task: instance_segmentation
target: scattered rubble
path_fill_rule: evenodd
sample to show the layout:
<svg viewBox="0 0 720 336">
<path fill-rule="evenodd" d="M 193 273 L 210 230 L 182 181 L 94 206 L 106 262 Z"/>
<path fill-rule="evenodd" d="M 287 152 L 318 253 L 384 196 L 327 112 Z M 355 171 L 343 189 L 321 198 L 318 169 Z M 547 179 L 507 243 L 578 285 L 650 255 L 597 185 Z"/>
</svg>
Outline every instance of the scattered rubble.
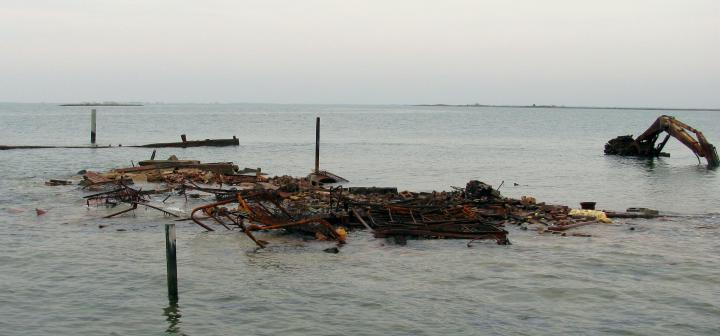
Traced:
<svg viewBox="0 0 720 336">
<path fill-rule="evenodd" d="M 101 192 L 85 196 L 87 204 L 113 206 L 125 203 L 129 208 L 104 216 L 110 218 L 144 207 L 178 218 L 186 215 L 164 208 L 163 204 L 171 197 L 199 198 L 201 194 L 213 197 L 213 202 L 196 206 L 190 212 L 190 216 L 181 220 L 191 220 L 206 231 L 221 229 L 241 231 L 261 249 L 269 243 L 254 236 L 257 231 L 282 230 L 311 237 L 318 240 L 334 240 L 339 247 L 346 243 L 348 230 L 368 230 L 377 238 L 390 238 L 399 244 L 405 244 L 408 239 L 467 239 L 469 247 L 473 241 L 490 239 L 501 245 L 511 244 L 505 227 L 512 225 L 541 233 L 556 233 L 568 236 L 586 237 L 591 235 L 577 232 L 565 233 L 570 229 L 593 224 L 611 223 L 611 218 L 648 218 L 658 216 L 657 211 L 643 208 L 632 208 L 625 212 L 609 212 L 586 209 L 572 209 L 567 206 L 538 203 L 535 198 L 527 196 L 517 199 L 503 197 L 498 190 L 487 184 L 476 180 L 469 181 L 464 188 L 453 187 L 453 191 L 431 192 L 398 192 L 397 188 L 327 186 L 317 179 L 317 170 L 306 177 L 277 176 L 269 178 L 260 168 L 240 170 L 233 162 L 202 163 L 196 160 L 179 160 L 174 156 L 166 160 L 154 160 L 140 161 L 138 166 L 114 169 L 103 173 L 83 171 L 82 188 Z M 133 187 L 134 182 L 146 186 L 150 183 L 157 187 L 145 189 Z M 152 201 L 152 195 L 163 197 L 162 202 Z M 591 202 L 584 202 L 582 207 L 589 207 Z"/>
<path fill-rule="evenodd" d="M 72 183 L 72 181 L 63 180 L 51 179 L 50 180 L 45 182 L 45 185 L 50 186 L 71 185 Z"/>
</svg>

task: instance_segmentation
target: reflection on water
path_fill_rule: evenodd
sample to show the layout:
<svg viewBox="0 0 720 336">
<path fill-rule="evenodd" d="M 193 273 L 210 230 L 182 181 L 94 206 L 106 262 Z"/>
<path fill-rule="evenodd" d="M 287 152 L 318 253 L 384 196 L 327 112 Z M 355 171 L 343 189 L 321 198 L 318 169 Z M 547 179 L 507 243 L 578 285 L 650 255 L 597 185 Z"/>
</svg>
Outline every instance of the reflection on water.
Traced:
<svg viewBox="0 0 720 336">
<path fill-rule="evenodd" d="M 171 304 L 163 309 L 163 316 L 165 316 L 168 323 L 165 333 L 169 335 L 188 335 L 181 332 L 180 327 L 181 322 L 180 318 L 182 317 L 181 312 L 179 308 L 179 305 L 175 304 Z"/>
</svg>

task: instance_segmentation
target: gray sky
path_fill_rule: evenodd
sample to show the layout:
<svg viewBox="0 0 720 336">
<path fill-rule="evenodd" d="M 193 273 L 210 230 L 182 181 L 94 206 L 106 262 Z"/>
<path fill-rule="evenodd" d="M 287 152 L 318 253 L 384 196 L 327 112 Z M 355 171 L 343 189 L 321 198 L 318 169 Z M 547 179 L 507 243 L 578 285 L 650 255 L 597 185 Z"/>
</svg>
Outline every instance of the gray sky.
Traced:
<svg viewBox="0 0 720 336">
<path fill-rule="evenodd" d="M 435 103 L 548 104 L 622 106 L 720 107 L 720 0 L 474 0 L 383 0 L 319 0 L 197 1 L 175 0 L 0 0 L 0 101 L 29 102 L 105 101 L 324 103 Z"/>
</svg>

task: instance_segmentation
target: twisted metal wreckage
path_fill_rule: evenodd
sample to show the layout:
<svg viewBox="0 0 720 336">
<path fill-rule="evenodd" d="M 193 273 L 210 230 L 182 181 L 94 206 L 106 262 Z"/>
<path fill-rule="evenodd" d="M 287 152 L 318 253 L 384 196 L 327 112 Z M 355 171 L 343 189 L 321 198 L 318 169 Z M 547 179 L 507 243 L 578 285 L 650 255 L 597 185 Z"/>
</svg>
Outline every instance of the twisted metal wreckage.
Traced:
<svg viewBox="0 0 720 336">
<path fill-rule="evenodd" d="M 397 188 L 337 187 L 328 188 L 317 182 L 317 172 L 303 178 L 284 176 L 267 178 L 257 169 L 240 170 L 230 162 L 203 164 L 197 161 L 164 160 L 156 162 L 142 162 L 142 167 L 118 169 L 105 173 L 84 172 L 84 183 L 88 188 L 110 188 L 110 190 L 86 196 L 87 204 L 114 206 L 125 203 L 131 207 L 104 217 L 111 218 L 144 206 L 175 218 L 181 216 L 161 206 L 171 196 L 198 197 L 200 193 L 214 197 L 215 201 L 192 208 L 189 217 L 177 220 L 190 220 L 209 232 L 219 228 L 241 231 L 260 248 L 266 247 L 268 242 L 257 237 L 256 232 L 280 231 L 313 236 L 319 240 L 335 240 L 338 246 L 345 244 L 348 230 L 367 229 L 377 238 L 390 238 L 402 245 L 409 239 L 467 239 L 471 243 L 477 240 L 493 240 L 501 245 L 510 244 L 505 226 L 512 225 L 535 229 L 539 232 L 563 233 L 572 228 L 603 222 L 606 214 L 610 217 L 650 217 L 658 215 L 641 209 L 633 213 L 579 213 L 566 206 L 538 203 L 531 197 L 516 199 L 502 197 L 498 190 L 477 180 L 470 181 L 464 188 L 455 188 L 451 191 L 421 193 L 405 191 L 398 193 Z M 163 188 L 150 190 L 135 189 L 130 185 L 133 180 L 162 183 Z M 158 196 L 163 198 L 160 204 L 152 199 Z M 581 232 L 570 235 L 588 236 Z M 207 186 L 217 183 L 218 189 Z"/>
<path fill-rule="evenodd" d="M 268 242 L 257 238 L 253 233 L 258 231 L 284 230 L 289 232 L 312 235 L 319 240 L 335 240 L 339 246 L 346 242 L 347 230 L 367 228 L 377 237 L 393 237 L 398 243 L 404 243 L 406 237 L 433 239 L 442 238 L 471 239 L 494 239 L 500 244 L 509 244 L 506 231 L 500 228 L 503 224 L 497 213 L 482 212 L 479 207 L 487 205 L 489 209 L 501 209 L 498 205 L 492 206 L 498 199 L 491 199 L 483 195 L 477 199 L 471 199 L 464 189 L 448 193 L 398 193 L 396 188 L 326 188 L 312 184 L 311 178 L 294 178 L 287 176 L 266 179 L 260 176 L 256 177 L 257 182 L 242 182 L 244 189 L 203 188 L 190 179 L 175 184 L 178 174 L 190 176 L 196 173 L 185 169 L 166 174 L 164 180 L 168 184 L 167 188 L 146 191 L 130 187 L 128 176 L 117 176 L 111 190 L 85 196 L 87 204 L 115 206 L 122 203 L 130 205 L 127 209 L 105 216 L 110 218 L 132 211 L 141 206 L 159 211 L 166 215 L 178 217 L 178 215 L 153 204 L 149 196 L 155 194 L 167 194 L 163 201 L 174 195 L 193 196 L 192 192 L 197 191 L 214 195 L 216 201 L 193 208 L 188 219 L 209 232 L 221 227 L 228 230 L 239 229 L 261 248 L 267 247 Z M 247 181 L 250 177 L 246 176 L 243 180 Z"/>
<path fill-rule="evenodd" d="M 207 230 L 211 230 L 209 219 L 228 229 L 233 225 L 239 228 L 261 247 L 265 246 L 264 242 L 258 240 L 252 235 L 251 231 L 284 229 L 313 233 L 321 239 L 328 237 L 337 240 L 338 244 L 344 244 L 346 236 L 345 228 L 366 228 L 372 231 L 376 237 L 396 237 L 399 242 L 406 237 L 425 238 L 494 239 L 500 244 L 508 244 L 507 231 L 500 229 L 498 223 L 481 220 L 465 203 L 470 201 L 459 198 L 454 194 L 441 197 L 436 194 L 422 197 L 408 193 L 405 199 L 397 199 L 391 193 L 381 197 L 375 195 L 360 197 L 356 190 L 339 187 L 326 190 L 318 190 L 301 196 L 269 190 L 226 193 L 218 194 L 227 199 L 195 208 L 191 214 L 192 220 Z M 307 204 L 322 204 L 318 211 L 309 211 Z M 198 217 L 197 213 L 204 213 L 207 217 L 203 219 Z M 232 208 L 227 206 L 236 203 L 238 207 Z"/>
</svg>

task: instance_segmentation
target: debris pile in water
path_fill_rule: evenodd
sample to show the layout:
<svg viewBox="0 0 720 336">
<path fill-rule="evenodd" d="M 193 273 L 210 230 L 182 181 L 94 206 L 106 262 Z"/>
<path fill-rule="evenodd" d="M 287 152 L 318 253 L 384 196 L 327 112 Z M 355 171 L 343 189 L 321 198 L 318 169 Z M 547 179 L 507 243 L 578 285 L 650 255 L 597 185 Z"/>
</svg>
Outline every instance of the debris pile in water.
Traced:
<svg viewBox="0 0 720 336">
<path fill-rule="evenodd" d="M 438 192 L 398 192 L 397 188 L 359 187 L 325 187 L 311 174 L 307 177 L 276 176 L 268 177 L 259 169 L 240 169 L 231 162 L 204 163 L 194 160 L 182 160 L 172 157 L 168 160 L 140 161 L 139 166 L 115 169 L 104 173 L 84 171 L 82 184 L 86 189 L 104 191 L 86 196 L 87 204 L 115 206 L 124 203 L 131 207 L 105 217 L 113 217 L 134 210 L 141 206 L 159 211 L 166 215 L 178 217 L 183 215 L 162 207 L 166 200 L 174 196 L 197 199 L 201 195 L 213 197 L 215 201 L 194 207 L 187 218 L 206 230 L 224 229 L 241 231 L 262 249 L 269 243 L 256 237 L 256 232 L 280 230 L 311 236 L 319 240 L 335 240 L 340 247 L 347 241 L 347 230 L 368 229 L 376 238 L 390 238 L 402 245 L 409 239 L 466 239 L 471 241 L 490 239 L 502 245 L 511 244 L 505 227 L 511 225 L 540 232 L 562 233 L 570 229 L 591 224 L 610 222 L 607 217 L 648 216 L 648 212 L 634 214 L 571 209 L 567 206 L 539 203 L 532 197 L 517 199 L 503 197 L 498 190 L 488 184 L 475 180 L 469 181 L 464 188 Z M 145 189 L 132 187 L 133 183 L 144 184 L 155 183 L 156 188 Z M 151 195 L 163 197 L 162 203 L 152 202 Z"/>
<path fill-rule="evenodd" d="M 604 153 L 608 155 L 634 156 L 639 155 L 638 147 L 633 146 L 635 139 L 630 135 L 622 135 L 624 136 L 619 136 L 610 140 L 605 144 Z"/>
</svg>

